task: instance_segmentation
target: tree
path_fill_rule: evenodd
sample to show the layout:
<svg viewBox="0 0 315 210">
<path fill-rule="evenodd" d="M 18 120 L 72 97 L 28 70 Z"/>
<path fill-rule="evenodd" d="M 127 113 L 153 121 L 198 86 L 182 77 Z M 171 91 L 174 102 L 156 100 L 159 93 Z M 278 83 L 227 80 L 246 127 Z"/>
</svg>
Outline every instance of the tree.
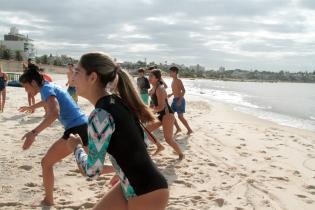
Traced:
<svg viewBox="0 0 315 210">
<path fill-rule="evenodd" d="M 35 61 L 38 65 L 39 63 L 40 65 L 41 61 L 40 57 L 35 57 Z"/>
<path fill-rule="evenodd" d="M 23 59 L 21 52 L 22 51 L 17 51 L 19 50 L 15 51 L 15 60 L 18 61 L 22 61 Z"/>
<path fill-rule="evenodd" d="M 6 49 L 4 45 L 0 45 L 0 59 L 3 59 L 3 55 L 5 50 Z"/>
<path fill-rule="evenodd" d="M 46 64 L 48 64 L 48 57 L 45 53 L 44 55 L 40 57 L 41 63 Z"/>
<path fill-rule="evenodd" d="M 3 59 L 10 60 L 11 58 L 11 50 L 9 49 L 5 49 L 3 53 Z"/>
</svg>

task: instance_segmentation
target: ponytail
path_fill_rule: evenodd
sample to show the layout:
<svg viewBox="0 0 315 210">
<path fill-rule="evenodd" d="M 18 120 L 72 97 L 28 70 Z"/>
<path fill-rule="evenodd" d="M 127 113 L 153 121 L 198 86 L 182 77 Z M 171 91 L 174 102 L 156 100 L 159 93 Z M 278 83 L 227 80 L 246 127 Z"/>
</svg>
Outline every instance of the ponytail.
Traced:
<svg viewBox="0 0 315 210">
<path fill-rule="evenodd" d="M 118 75 L 118 80 L 117 89 L 119 94 L 121 98 L 125 100 L 130 108 L 133 110 L 140 120 L 140 121 L 145 123 L 147 122 L 154 121 L 155 117 L 149 107 L 145 105 L 139 95 L 135 86 L 132 81 L 133 81 L 131 77 L 126 71 L 121 69 L 118 67 L 117 73 Z"/>
<path fill-rule="evenodd" d="M 97 52 L 93 53 L 88 53 L 83 55 L 80 59 L 80 64 L 85 70 L 88 76 L 93 72 L 96 72 L 99 77 L 100 84 L 107 88 L 107 85 L 113 85 L 114 89 L 113 93 L 117 94 L 126 102 L 129 107 L 143 123 L 153 121 L 156 119 L 149 107 L 145 105 L 141 99 L 139 94 L 136 88 L 130 75 L 125 71 L 121 69 L 109 55 L 102 53 Z M 117 85 L 113 84 L 117 82 Z"/>
<path fill-rule="evenodd" d="M 29 68 L 20 76 L 19 81 L 19 82 L 24 84 L 26 83 L 30 83 L 34 80 L 40 88 L 43 85 L 44 79 L 42 75 L 42 74 L 39 73 L 39 69 L 38 66 L 34 65 L 35 64 L 31 64 L 27 67 Z"/>
</svg>

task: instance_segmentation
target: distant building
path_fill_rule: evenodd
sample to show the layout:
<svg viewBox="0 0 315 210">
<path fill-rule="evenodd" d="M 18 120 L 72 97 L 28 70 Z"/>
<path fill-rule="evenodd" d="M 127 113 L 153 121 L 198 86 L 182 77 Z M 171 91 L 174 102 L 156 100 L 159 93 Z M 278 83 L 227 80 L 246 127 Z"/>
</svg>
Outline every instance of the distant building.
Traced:
<svg viewBox="0 0 315 210">
<path fill-rule="evenodd" d="M 15 27 L 11 27 L 10 31 L 9 33 L 4 35 L 4 40 L 0 40 L 0 45 L 4 46 L 5 48 L 10 49 L 13 57 L 16 51 L 20 51 L 23 60 L 27 60 L 29 58 L 34 58 L 35 56 L 35 51 L 34 46 L 31 39 L 24 35 L 20 34 L 19 33 L 18 29 Z"/>
<path fill-rule="evenodd" d="M 220 72 L 224 72 L 225 71 L 225 67 L 221 66 L 219 69 Z"/>
<path fill-rule="evenodd" d="M 205 67 L 202 66 L 198 64 L 197 65 L 193 65 L 189 66 L 189 68 L 195 71 L 205 71 Z"/>
</svg>

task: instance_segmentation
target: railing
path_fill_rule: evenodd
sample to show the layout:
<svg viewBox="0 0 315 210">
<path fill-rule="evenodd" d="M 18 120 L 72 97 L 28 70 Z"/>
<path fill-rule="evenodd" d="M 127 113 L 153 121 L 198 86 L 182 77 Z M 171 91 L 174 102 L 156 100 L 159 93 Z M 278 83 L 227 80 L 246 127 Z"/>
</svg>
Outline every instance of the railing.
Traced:
<svg viewBox="0 0 315 210">
<path fill-rule="evenodd" d="M 6 73 L 8 77 L 8 81 L 19 81 L 19 79 L 22 73 Z"/>
</svg>

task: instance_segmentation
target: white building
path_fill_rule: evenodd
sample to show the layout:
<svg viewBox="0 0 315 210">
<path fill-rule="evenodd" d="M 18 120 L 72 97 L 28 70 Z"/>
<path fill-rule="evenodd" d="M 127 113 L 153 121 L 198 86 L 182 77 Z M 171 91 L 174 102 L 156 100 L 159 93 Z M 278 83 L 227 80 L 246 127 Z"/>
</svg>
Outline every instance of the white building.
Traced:
<svg viewBox="0 0 315 210">
<path fill-rule="evenodd" d="M 32 42 L 34 40 L 29 39 L 28 36 L 27 36 L 20 34 L 19 33 L 17 28 L 12 26 L 9 33 L 4 35 L 4 40 L 0 40 L 0 45 L 1 45 L 10 50 L 13 56 L 14 56 L 16 51 L 20 51 L 21 54 L 23 58 L 23 60 L 25 60 L 29 58 L 33 58 L 35 57 L 35 53 L 34 46 Z"/>
</svg>

